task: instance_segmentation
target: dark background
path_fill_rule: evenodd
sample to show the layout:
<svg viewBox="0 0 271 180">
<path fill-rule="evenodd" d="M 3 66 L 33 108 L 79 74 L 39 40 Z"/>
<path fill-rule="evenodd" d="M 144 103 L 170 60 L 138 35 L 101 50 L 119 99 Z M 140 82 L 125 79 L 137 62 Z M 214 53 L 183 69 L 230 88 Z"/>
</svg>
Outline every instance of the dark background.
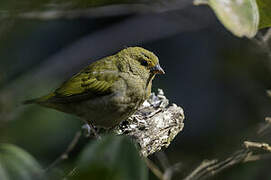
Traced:
<svg viewBox="0 0 271 180">
<path fill-rule="evenodd" d="M 11 19 L 2 21 L 0 31 L 0 141 L 13 143 L 23 148 L 32 154 L 45 167 L 53 161 L 65 148 L 82 124 L 77 118 L 63 113 L 33 105 L 25 106 L 20 103 L 24 100 L 42 95 L 57 87 L 60 83 L 85 66 L 98 59 L 112 54 L 126 47 L 133 46 L 141 46 L 153 52 L 158 56 L 166 74 L 155 79 L 153 86 L 153 92 L 159 88 L 163 89 L 171 103 L 175 103 L 183 107 L 186 115 L 184 130 L 178 135 L 165 152 L 171 163 L 182 162 L 184 167 L 179 174 L 180 176 L 189 172 L 204 159 L 223 158 L 241 146 L 242 142 L 250 138 L 252 141 L 259 122 L 263 122 L 265 117 L 271 115 L 271 102 L 265 91 L 270 87 L 270 60 L 260 47 L 250 40 L 233 36 L 219 22 L 211 10 L 206 7 L 196 7 L 189 3 L 182 8 L 159 12 L 141 13 L 127 13 L 122 15 L 106 16 L 96 16 L 84 18 L 48 20 L 26 19 Z M 237 166 L 226 171 L 213 179 L 270 179 L 271 175 L 269 170 L 271 166 L 270 160 L 266 160 Z M 71 162 L 80 150 L 80 145 L 67 162 Z"/>
</svg>

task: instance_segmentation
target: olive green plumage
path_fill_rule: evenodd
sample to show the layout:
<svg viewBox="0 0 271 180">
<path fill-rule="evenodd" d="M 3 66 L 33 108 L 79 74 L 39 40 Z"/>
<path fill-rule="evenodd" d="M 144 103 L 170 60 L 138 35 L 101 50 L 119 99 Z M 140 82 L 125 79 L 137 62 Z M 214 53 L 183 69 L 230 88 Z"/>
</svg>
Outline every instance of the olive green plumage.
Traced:
<svg viewBox="0 0 271 180">
<path fill-rule="evenodd" d="M 159 64 L 158 58 L 151 52 L 140 47 L 130 47 L 120 51 L 116 54 L 99 60 L 89 65 L 65 82 L 53 92 L 45 96 L 36 99 L 25 101 L 25 104 L 34 103 L 68 113 L 76 115 L 93 124 L 94 125 L 110 128 L 115 126 L 128 117 L 147 99 L 151 92 L 152 80 L 157 73 L 164 74 L 164 72 Z"/>
</svg>

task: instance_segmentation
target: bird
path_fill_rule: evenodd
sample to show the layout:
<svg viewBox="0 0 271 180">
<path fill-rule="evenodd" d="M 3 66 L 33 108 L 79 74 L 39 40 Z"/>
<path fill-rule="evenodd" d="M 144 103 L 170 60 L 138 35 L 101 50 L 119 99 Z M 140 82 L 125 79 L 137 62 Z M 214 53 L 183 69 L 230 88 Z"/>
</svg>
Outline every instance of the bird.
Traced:
<svg viewBox="0 0 271 180">
<path fill-rule="evenodd" d="M 52 92 L 38 98 L 27 100 L 22 103 L 27 104 L 36 104 L 80 117 L 84 122 L 91 125 L 91 127 L 100 127 L 108 129 L 116 127 L 121 122 L 133 114 L 151 94 L 152 81 L 157 74 L 165 74 L 165 71 L 160 66 L 158 57 L 152 52 L 141 47 L 129 47 L 121 50 L 115 54 L 96 61 L 87 66 L 69 79 L 65 81 L 57 88 Z"/>
</svg>

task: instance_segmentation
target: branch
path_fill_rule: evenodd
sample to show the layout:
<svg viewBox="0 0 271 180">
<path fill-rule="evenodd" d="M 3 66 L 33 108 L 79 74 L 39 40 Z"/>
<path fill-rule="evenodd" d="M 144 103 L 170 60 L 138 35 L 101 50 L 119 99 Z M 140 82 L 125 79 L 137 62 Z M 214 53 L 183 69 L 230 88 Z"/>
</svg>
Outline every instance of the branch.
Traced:
<svg viewBox="0 0 271 180">
<path fill-rule="evenodd" d="M 247 149 L 252 148 L 256 148 L 261 149 L 265 151 L 271 152 L 271 146 L 269 144 L 265 143 L 253 142 L 249 141 L 245 141 L 244 144 Z"/>
<path fill-rule="evenodd" d="M 172 166 L 168 167 L 165 171 L 163 175 L 163 180 L 171 180 L 175 172 L 180 171 L 180 168 L 182 164 L 181 163 L 177 163 Z"/>
<path fill-rule="evenodd" d="M 107 5 L 98 7 L 94 7 L 82 8 L 73 9 L 68 7 L 64 9 L 62 4 L 55 5 L 47 10 L 36 10 L 24 12 L 20 12 L 15 15 L 16 18 L 45 20 L 66 19 L 85 18 L 106 17 L 119 16 L 124 15 L 135 14 L 158 13 L 168 11 L 172 11 L 177 9 L 181 9 L 191 4 L 191 2 L 187 0 L 183 1 L 174 0 L 169 2 L 167 1 L 163 2 L 163 3 L 155 1 L 146 3 L 122 4 Z M 8 10 L 2 11 L 0 13 L 0 18 L 5 18 L 14 17 L 14 13 L 13 13 Z"/>
<path fill-rule="evenodd" d="M 254 142 L 248 141 L 244 141 L 244 146 L 242 149 L 235 152 L 230 156 L 224 160 L 220 161 L 216 160 L 205 160 L 194 170 L 186 177 L 182 180 L 198 180 L 198 179 L 202 180 L 215 175 L 224 170 L 237 164 L 250 162 L 264 159 L 271 158 L 271 154 L 256 154 L 253 150 L 254 148 L 259 149 L 269 152 L 267 153 L 271 153 L 271 148 L 269 144 L 265 143 Z M 268 128 L 270 124 L 270 118 L 266 118 L 266 123 L 264 127 L 265 128 L 260 127 L 258 131 L 258 135 L 263 135 Z"/>
<path fill-rule="evenodd" d="M 260 126 L 260 127 L 257 132 L 259 135 L 264 135 L 271 126 L 271 118 L 270 117 L 266 117 L 265 120 L 265 121 L 264 125 Z M 269 89 L 267 92 L 269 96 L 271 95 L 271 91 Z"/>
<path fill-rule="evenodd" d="M 265 34 L 262 39 L 264 42 L 268 42 L 269 39 L 270 41 L 271 35 L 271 28 L 269 28 Z"/>
<path fill-rule="evenodd" d="M 271 158 L 270 154 L 266 155 L 264 154 L 258 155 L 254 155 L 253 152 L 247 149 L 244 149 L 237 151 L 234 153 L 229 157 L 224 160 L 220 161 L 216 160 L 205 160 L 194 170 L 186 177 L 182 180 L 196 180 L 200 179 L 201 180 L 208 178 L 215 175 L 224 170 L 233 166 L 241 163 L 245 163 L 264 159 Z M 262 145 L 258 145 L 261 143 L 250 142 L 246 141 L 244 142 L 247 148 L 252 147 L 254 147 L 266 150 L 271 152 L 270 149 L 266 149 L 266 147 L 270 148 L 270 146 L 266 146 L 265 142 L 260 144 Z"/>
<path fill-rule="evenodd" d="M 261 47 L 261 50 L 267 54 L 270 59 L 271 57 L 271 49 L 269 41 L 270 41 L 271 37 L 271 28 L 270 28 L 264 33 L 266 34 L 262 34 L 261 32 L 258 33 L 256 37 L 251 40 L 254 41 L 257 45 Z"/>
<path fill-rule="evenodd" d="M 175 172 L 180 170 L 180 163 L 176 163 L 176 164 L 172 166 L 167 166 L 169 167 L 165 168 L 164 173 L 150 160 L 146 157 L 144 159 L 147 166 L 152 172 L 159 180 L 171 180 L 172 177 L 174 173 Z"/>
<path fill-rule="evenodd" d="M 152 172 L 159 180 L 164 180 L 163 178 L 163 174 L 157 166 L 150 160 L 146 157 L 144 159 L 147 166 Z"/>
<path fill-rule="evenodd" d="M 145 101 L 136 113 L 132 115 L 129 119 L 125 121 L 118 127 L 117 132 L 118 134 L 122 134 L 130 136 L 139 144 L 141 154 L 145 157 L 158 151 L 163 147 L 167 148 L 178 133 L 183 129 L 184 125 L 183 121 L 184 119 L 184 114 L 183 109 L 175 104 L 169 105 L 169 101 L 164 95 L 163 91 L 159 88 L 157 96 L 153 92 L 149 99 Z"/>
<path fill-rule="evenodd" d="M 171 180 L 174 173 L 180 169 L 180 163 L 170 166 L 169 162 L 167 158 L 163 153 L 157 154 L 159 160 L 163 167 L 163 172 L 151 161 L 147 157 L 149 155 L 161 150 L 162 147 L 168 147 L 177 134 L 183 129 L 184 125 L 183 121 L 184 119 L 184 113 L 182 108 L 174 104 L 169 107 L 169 101 L 164 95 L 163 91 L 159 88 L 156 96 L 153 92 L 149 99 L 145 101 L 138 111 L 133 114 L 128 120 L 122 122 L 116 130 L 118 134 L 131 136 L 138 145 L 139 143 L 139 149 L 141 153 L 145 160 L 147 166 L 158 179 L 163 180 Z"/>
<path fill-rule="evenodd" d="M 241 150 L 237 151 L 234 153 L 229 157 L 222 161 L 214 160 L 205 160 L 190 174 L 183 180 L 195 180 L 199 179 L 202 180 L 215 175 L 216 174 L 222 171 L 227 168 L 232 167 L 233 165 L 241 163 L 246 161 L 247 158 L 252 155 L 248 150 L 244 149 L 245 150 Z"/>
<path fill-rule="evenodd" d="M 156 176 L 161 180 L 170 180 L 174 172 L 178 171 L 180 166 L 180 162 L 170 167 L 169 161 L 164 154 L 160 154 L 159 160 L 162 164 L 164 168 L 164 173 L 160 171 L 158 167 L 147 158 L 147 156 L 159 150 L 163 147 L 168 147 L 170 143 L 174 138 L 183 128 L 184 124 L 183 122 L 184 118 L 184 114 L 182 108 L 174 104 L 169 107 L 169 101 L 164 95 L 163 90 L 158 90 L 158 94 L 156 96 L 153 92 L 149 99 L 145 101 L 136 113 L 130 117 L 125 121 L 115 130 L 118 134 L 130 136 L 139 144 L 141 154 L 143 155 L 147 166 L 153 173 Z M 45 173 L 49 171 L 61 162 L 66 159 L 68 159 L 70 153 L 74 148 L 77 144 L 82 134 L 81 131 L 77 132 L 65 151 L 51 164 L 45 169 Z M 66 179 L 71 176 L 75 173 L 77 168 L 75 167 L 62 179 Z M 87 131 L 89 132 L 95 128 L 87 126 Z"/>
<path fill-rule="evenodd" d="M 163 180 L 171 180 L 174 174 L 175 173 L 179 171 L 180 171 L 181 166 L 182 164 L 180 162 L 173 165 L 170 165 L 170 163 L 166 155 L 163 151 L 159 152 L 158 152 L 155 154 L 160 163 L 162 167 L 164 172 L 163 175 Z"/>
</svg>

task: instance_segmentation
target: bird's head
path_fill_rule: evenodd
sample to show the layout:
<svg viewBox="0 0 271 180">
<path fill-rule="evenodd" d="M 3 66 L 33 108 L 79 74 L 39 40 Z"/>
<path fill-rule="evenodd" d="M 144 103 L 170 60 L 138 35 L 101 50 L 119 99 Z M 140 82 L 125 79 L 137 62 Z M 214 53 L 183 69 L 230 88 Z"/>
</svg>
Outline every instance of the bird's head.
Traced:
<svg viewBox="0 0 271 180">
<path fill-rule="evenodd" d="M 160 66 L 158 57 L 153 53 L 143 48 L 139 47 L 130 47 L 123 50 L 121 51 L 124 53 L 137 63 L 140 67 L 140 68 L 148 70 L 150 73 L 155 74 L 165 74 L 164 70 Z"/>
</svg>

